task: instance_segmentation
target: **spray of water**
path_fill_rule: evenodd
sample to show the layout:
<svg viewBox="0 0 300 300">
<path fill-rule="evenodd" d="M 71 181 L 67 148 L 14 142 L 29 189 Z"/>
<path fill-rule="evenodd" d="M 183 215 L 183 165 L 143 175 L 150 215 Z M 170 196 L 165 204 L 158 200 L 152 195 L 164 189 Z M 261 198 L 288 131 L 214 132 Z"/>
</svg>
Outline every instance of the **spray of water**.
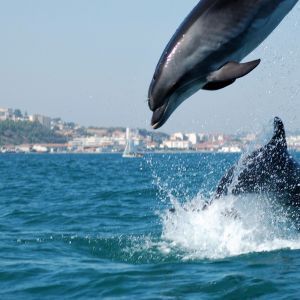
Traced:
<svg viewBox="0 0 300 300">
<path fill-rule="evenodd" d="M 241 197 L 227 196 L 217 200 L 207 209 L 202 209 L 204 199 L 198 198 L 183 205 L 173 199 L 174 206 L 176 210 L 175 213 L 169 212 L 162 213 L 163 230 L 162 237 L 166 242 L 164 246 L 164 251 L 171 252 L 169 251 L 181 249 L 185 252 L 184 259 L 200 259 L 204 258 L 215 259 L 255 252 L 270 251 L 285 248 L 296 249 L 300 249 L 300 239 L 290 220 L 281 207 L 274 205 L 274 201 L 263 196 L 251 195 L 245 195 Z"/>
<path fill-rule="evenodd" d="M 237 196 L 229 195 L 213 200 L 213 196 L 211 196 L 212 204 L 204 209 L 205 205 L 209 200 L 206 195 L 200 193 L 192 198 L 182 199 L 177 197 L 164 182 L 158 174 L 155 174 L 155 182 L 160 195 L 164 202 L 169 201 L 170 205 L 174 210 L 165 209 L 161 212 L 162 228 L 162 242 L 160 246 L 161 251 L 166 254 L 180 253 L 181 259 L 217 259 L 255 252 L 272 251 L 282 249 L 300 249 L 300 237 L 294 225 L 285 208 L 281 206 L 274 195 L 268 195 L 248 194 Z M 237 164 L 237 170 L 235 176 L 237 177 L 244 165 L 241 162 L 244 158 L 255 146 L 251 145 L 248 151 L 242 156 Z M 264 141 L 265 132 L 259 136 L 258 142 Z M 233 180 L 233 186 L 237 180 Z M 268 131 L 267 135 L 269 138 L 270 134 Z"/>
</svg>

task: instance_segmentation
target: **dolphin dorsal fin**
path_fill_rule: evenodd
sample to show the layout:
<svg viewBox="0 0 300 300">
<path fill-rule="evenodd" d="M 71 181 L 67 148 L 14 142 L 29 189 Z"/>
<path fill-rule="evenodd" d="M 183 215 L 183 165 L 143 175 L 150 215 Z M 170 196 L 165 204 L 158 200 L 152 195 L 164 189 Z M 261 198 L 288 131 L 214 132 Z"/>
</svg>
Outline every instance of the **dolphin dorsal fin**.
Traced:
<svg viewBox="0 0 300 300">
<path fill-rule="evenodd" d="M 284 125 L 282 121 L 279 117 L 275 117 L 274 120 L 274 131 L 273 136 L 270 142 L 270 144 L 274 144 L 278 146 L 280 146 L 279 145 L 285 149 L 287 149 L 287 145 L 285 132 Z"/>
</svg>

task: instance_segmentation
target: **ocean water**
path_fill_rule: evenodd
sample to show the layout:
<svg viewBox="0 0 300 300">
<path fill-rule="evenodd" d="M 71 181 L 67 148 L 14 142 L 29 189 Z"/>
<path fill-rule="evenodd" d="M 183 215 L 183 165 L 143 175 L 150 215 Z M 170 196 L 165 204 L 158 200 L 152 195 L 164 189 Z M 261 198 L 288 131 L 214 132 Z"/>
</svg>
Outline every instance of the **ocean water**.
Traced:
<svg viewBox="0 0 300 300">
<path fill-rule="evenodd" d="M 228 167 L 239 159 L 239 155 L 228 154 L 152 154 L 140 159 L 124 159 L 119 155 L 0 155 L 1 178 L 0 183 L 0 299 L 300 299 L 300 237 L 282 211 L 274 210 L 267 200 L 252 196 L 238 198 L 226 197 L 215 202 L 209 210 L 199 210 L 205 201 L 210 199 L 219 180 Z M 241 218 L 231 218 L 223 212 L 234 207 L 240 211 Z M 177 208 L 174 214 L 168 210 L 173 207 Z"/>
</svg>

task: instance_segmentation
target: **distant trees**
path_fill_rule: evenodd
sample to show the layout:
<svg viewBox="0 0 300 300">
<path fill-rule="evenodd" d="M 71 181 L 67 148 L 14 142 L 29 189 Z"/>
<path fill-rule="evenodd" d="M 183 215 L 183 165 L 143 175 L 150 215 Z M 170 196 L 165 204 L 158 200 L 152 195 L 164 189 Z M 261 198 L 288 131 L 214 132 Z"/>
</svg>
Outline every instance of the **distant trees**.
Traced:
<svg viewBox="0 0 300 300">
<path fill-rule="evenodd" d="M 14 145 L 24 144 L 45 143 L 64 143 L 68 140 L 64 137 L 47 128 L 38 122 L 20 121 L 5 120 L 0 122 L 0 145 L 5 145 L 9 144 Z"/>
<path fill-rule="evenodd" d="M 15 109 L 14 112 L 14 116 L 18 118 L 22 118 L 23 116 L 23 115 L 20 109 Z"/>
</svg>

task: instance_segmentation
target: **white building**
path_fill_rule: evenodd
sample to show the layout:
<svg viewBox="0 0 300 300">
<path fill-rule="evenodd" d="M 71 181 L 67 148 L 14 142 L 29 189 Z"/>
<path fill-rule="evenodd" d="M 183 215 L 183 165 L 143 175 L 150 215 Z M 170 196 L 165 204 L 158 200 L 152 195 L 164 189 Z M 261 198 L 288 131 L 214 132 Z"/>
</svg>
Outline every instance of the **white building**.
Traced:
<svg viewBox="0 0 300 300">
<path fill-rule="evenodd" d="M 184 134 L 180 132 L 176 132 L 178 133 L 175 133 L 170 136 L 170 140 L 174 140 L 174 141 L 178 140 L 182 140 L 180 141 L 184 140 Z"/>
<path fill-rule="evenodd" d="M 189 133 L 187 134 L 186 135 L 186 136 L 188 140 L 189 141 L 190 141 L 192 145 L 196 145 L 198 142 L 198 137 L 196 133 Z"/>
<path fill-rule="evenodd" d="M 51 118 L 41 115 L 36 114 L 34 115 L 30 115 L 29 117 L 29 121 L 34 122 L 38 122 L 49 129 L 51 129 Z"/>
<path fill-rule="evenodd" d="M 39 153 L 44 153 L 48 152 L 48 148 L 44 146 L 40 145 L 35 145 L 32 147 L 33 151 L 35 151 Z"/>
<path fill-rule="evenodd" d="M 13 110 L 9 108 L 0 108 L 0 121 L 6 121 L 4 120 L 12 119 L 13 117 Z"/>
<path fill-rule="evenodd" d="M 298 135 L 294 135 L 296 136 L 290 136 L 286 138 L 288 146 L 293 148 L 294 147 L 300 147 L 300 136 Z"/>
<path fill-rule="evenodd" d="M 92 148 L 103 147 L 108 146 L 112 146 L 114 143 L 111 137 L 100 137 L 94 136 L 92 137 L 82 137 L 76 138 L 69 142 L 69 146 L 72 147 Z"/>
<path fill-rule="evenodd" d="M 234 145 L 230 146 L 225 146 L 220 149 L 219 152 L 224 153 L 241 153 L 242 151 L 243 150 L 239 147 Z"/>
<path fill-rule="evenodd" d="M 182 140 L 166 140 L 168 141 L 164 141 L 162 145 L 163 148 L 174 149 L 187 150 L 191 148 L 191 142 L 187 140 L 186 141 Z"/>
</svg>

